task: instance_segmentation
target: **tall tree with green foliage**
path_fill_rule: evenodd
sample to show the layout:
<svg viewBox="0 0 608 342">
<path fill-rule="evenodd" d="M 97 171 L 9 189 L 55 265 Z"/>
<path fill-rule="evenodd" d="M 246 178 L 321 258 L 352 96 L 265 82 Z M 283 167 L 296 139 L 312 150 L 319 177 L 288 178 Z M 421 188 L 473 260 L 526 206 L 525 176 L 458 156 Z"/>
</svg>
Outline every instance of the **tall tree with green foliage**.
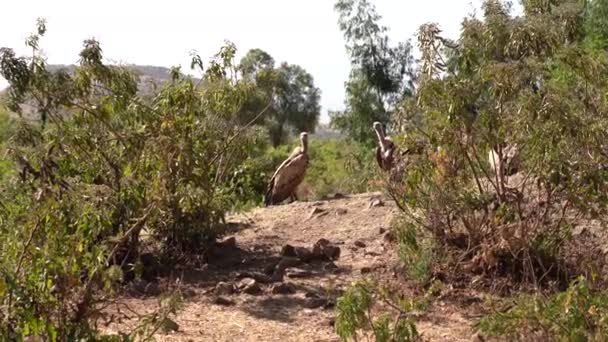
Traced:
<svg viewBox="0 0 608 342">
<path fill-rule="evenodd" d="M 279 67 L 275 67 L 275 61 L 268 53 L 260 49 L 251 49 L 242 59 L 239 66 L 240 71 L 246 79 L 253 80 L 259 88 L 257 94 L 249 99 L 248 105 L 244 109 L 245 117 L 249 117 L 271 102 L 271 107 L 263 121 L 269 132 L 271 143 L 275 147 L 286 141 L 289 134 L 303 131 L 314 132 L 320 113 L 320 89 L 315 86 L 313 76 L 300 66 L 286 63 L 282 63 Z"/>
<path fill-rule="evenodd" d="M 388 35 L 388 28 L 379 24 L 381 17 L 376 11 L 375 6 L 367 0 L 338 0 L 334 7 L 339 15 L 339 29 L 343 31 L 346 42 L 346 47 L 352 67 L 350 78 L 346 84 L 346 110 L 330 113 L 332 125 L 338 128 L 356 140 L 362 142 L 370 142 L 373 138 L 373 132 L 369 129 L 375 120 L 390 123 L 392 113 L 397 105 L 404 97 L 412 95 L 414 88 L 413 58 L 411 54 L 412 47 L 409 41 L 399 43 L 395 46 L 390 45 Z"/>
</svg>

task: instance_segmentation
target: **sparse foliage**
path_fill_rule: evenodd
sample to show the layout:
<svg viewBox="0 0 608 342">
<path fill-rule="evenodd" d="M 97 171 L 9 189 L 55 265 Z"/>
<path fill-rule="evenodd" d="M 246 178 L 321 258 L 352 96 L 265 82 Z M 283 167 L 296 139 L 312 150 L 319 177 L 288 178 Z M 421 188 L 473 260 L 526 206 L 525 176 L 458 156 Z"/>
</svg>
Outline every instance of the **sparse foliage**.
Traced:
<svg viewBox="0 0 608 342">
<path fill-rule="evenodd" d="M 605 166 L 608 161 L 605 151 L 608 118 L 606 101 L 608 61 L 605 51 L 590 50 L 585 43 L 583 6 L 577 1 L 524 1 L 524 17 L 511 17 L 509 6 L 501 1 L 489 0 L 483 4 L 483 19 L 465 18 L 461 36 L 455 44 L 442 38 L 440 30 L 433 24 L 424 25 L 419 32 L 419 44 L 422 54 L 420 81 L 415 100 L 404 100 L 397 123 L 405 132 L 397 139 L 404 149 L 422 141 L 425 146 L 421 154 L 408 155 L 408 165 L 402 183 L 394 182 L 389 189 L 412 224 L 434 236 L 437 242 L 457 247 L 462 253 L 458 267 L 476 272 L 494 271 L 519 277 L 538 284 L 546 280 L 549 274 L 561 281 L 574 275 L 561 273 L 560 263 L 564 257 L 560 252 L 569 239 L 572 225 L 583 219 L 602 219 L 606 214 L 608 182 Z M 489 167 L 488 154 L 492 148 L 503 159 L 507 144 L 517 147 L 521 162 L 519 173 L 512 177 Z"/>
<path fill-rule="evenodd" d="M 142 270 L 139 258 L 140 232 L 146 229 L 152 239 L 146 243 L 159 246 L 165 262 L 204 251 L 208 243 L 220 233 L 225 213 L 238 199 L 230 187 L 229 179 L 247 157 L 249 142 L 254 143 L 260 136 L 251 127 L 255 120 L 243 125 L 235 118 L 256 86 L 252 82 L 236 78 L 234 59 L 235 47 L 229 43 L 220 50 L 203 73 L 200 85 L 174 71 L 172 81 L 167 84 L 151 100 L 138 96 L 137 80 L 126 68 L 104 64 L 101 45 L 95 40 L 85 40 L 78 65 L 71 74 L 63 70 L 50 72 L 39 49 L 40 39 L 46 28 L 40 21 L 38 32 L 27 39 L 34 53 L 29 57 L 17 57 L 11 49 L 3 48 L 0 53 L 0 73 L 11 83 L 8 91 L 10 108 L 18 112 L 25 100 L 33 102 L 41 120 L 33 122 L 21 119 L 7 147 L 20 175 L 2 179 L 0 204 L 0 334 L 8 340 L 40 335 L 51 340 L 96 339 L 95 323 L 103 317 L 102 310 L 119 284 L 135 277 Z M 150 320 L 148 326 L 162 323 L 166 315 L 161 312 Z M 167 315 L 175 310 L 172 304 L 162 308 Z"/>
<path fill-rule="evenodd" d="M 339 112 L 330 113 L 332 125 L 346 133 L 356 141 L 368 144 L 373 140 L 373 133 L 369 130 L 374 121 L 381 121 L 390 125 L 392 113 L 399 102 L 405 97 L 412 95 L 414 88 L 413 58 L 411 54 L 412 47 L 408 40 L 391 47 L 387 33 L 388 29 L 380 24 L 381 16 L 377 13 L 374 5 L 367 0 L 338 0 L 334 6 L 339 15 L 339 28 L 344 34 L 346 42 L 346 48 L 351 60 L 352 69 L 350 77 L 346 84 L 346 110 Z"/>
</svg>

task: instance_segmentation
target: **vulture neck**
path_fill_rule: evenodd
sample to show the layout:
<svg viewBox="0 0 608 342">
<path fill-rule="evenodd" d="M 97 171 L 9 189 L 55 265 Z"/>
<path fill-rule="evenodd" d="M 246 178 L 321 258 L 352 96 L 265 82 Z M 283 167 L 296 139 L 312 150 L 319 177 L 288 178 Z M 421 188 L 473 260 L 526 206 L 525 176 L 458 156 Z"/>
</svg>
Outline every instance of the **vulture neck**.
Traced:
<svg viewBox="0 0 608 342">
<path fill-rule="evenodd" d="M 302 153 L 307 153 L 308 149 L 308 145 L 307 138 L 305 137 L 301 137 L 301 149 Z"/>
<path fill-rule="evenodd" d="M 386 143 L 384 133 L 382 129 L 383 128 L 380 128 L 375 130 L 378 138 L 381 149 L 383 152 L 386 151 Z"/>
</svg>

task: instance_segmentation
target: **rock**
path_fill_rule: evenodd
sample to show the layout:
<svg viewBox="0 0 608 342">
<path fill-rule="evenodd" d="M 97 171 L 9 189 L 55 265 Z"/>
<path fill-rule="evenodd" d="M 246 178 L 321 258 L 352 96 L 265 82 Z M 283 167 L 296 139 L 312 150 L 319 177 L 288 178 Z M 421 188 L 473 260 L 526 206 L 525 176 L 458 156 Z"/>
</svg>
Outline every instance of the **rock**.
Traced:
<svg viewBox="0 0 608 342">
<path fill-rule="evenodd" d="M 286 275 L 290 278 L 304 278 L 311 277 L 312 275 L 312 273 L 308 271 L 300 269 L 289 269 L 286 273 Z"/>
<path fill-rule="evenodd" d="M 154 254 L 150 253 L 144 253 L 139 256 L 143 269 L 142 278 L 147 281 L 151 281 L 158 276 L 162 267 L 158 259 Z"/>
<path fill-rule="evenodd" d="M 235 237 L 231 237 L 219 243 L 221 245 L 224 247 L 229 248 L 236 248 L 236 239 Z"/>
<path fill-rule="evenodd" d="M 299 259 L 294 257 L 284 257 L 276 266 L 273 272 L 271 279 L 274 282 L 279 282 L 283 281 L 283 278 L 285 274 L 285 270 L 290 267 L 294 267 L 298 266 L 303 262 Z"/>
<path fill-rule="evenodd" d="M 355 246 L 361 248 L 365 248 L 366 246 L 366 245 L 363 241 L 359 240 L 356 240 L 354 243 Z"/>
<path fill-rule="evenodd" d="M 328 324 L 330 327 L 334 327 L 335 325 L 335 318 L 331 317 L 333 318 L 331 318 L 328 320 Z"/>
<path fill-rule="evenodd" d="M 292 294 L 296 292 L 292 284 L 288 283 L 278 283 L 280 284 L 275 284 L 271 289 L 271 293 L 274 294 Z"/>
<path fill-rule="evenodd" d="M 361 274 L 366 274 L 371 273 L 372 270 L 371 267 L 362 267 L 360 271 L 361 271 Z"/>
<path fill-rule="evenodd" d="M 166 332 L 175 332 L 179 330 L 179 325 L 174 321 L 168 318 L 164 318 L 161 324 L 161 326 L 165 333 Z"/>
<path fill-rule="evenodd" d="M 297 256 L 294 247 L 290 245 L 284 245 L 282 249 L 280 255 L 283 257 L 295 257 Z"/>
<path fill-rule="evenodd" d="M 269 264 L 264 267 L 263 272 L 268 275 L 272 275 L 275 271 L 276 268 L 278 264 L 274 262 Z"/>
<path fill-rule="evenodd" d="M 302 261 L 304 262 L 308 262 L 312 260 L 313 258 L 313 253 L 308 249 L 304 247 L 295 247 L 295 253 L 298 258 Z"/>
<path fill-rule="evenodd" d="M 370 202 L 369 207 L 370 208 L 379 207 L 384 206 L 384 202 L 380 199 L 374 199 Z"/>
<path fill-rule="evenodd" d="M 223 282 L 219 282 L 216 286 L 214 290 L 214 293 L 218 295 L 229 295 L 233 293 L 234 291 L 234 285 L 230 283 Z"/>
<path fill-rule="evenodd" d="M 262 290 L 258 283 L 257 283 L 255 279 L 251 278 L 242 278 L 238 285 L 239 290 L 243 292 L 251 295 L 255 295 L 259 294 L 263 291 Z"/>
<path fill-rule="evenodd" d="M 326 211 L 317 207 L 316 207 L 312 209 L 309 215 L 309 219 L 311 219 L 315 217 L 317 215 L 325 212 Z"/>
<path fill-rule="evenodd" d="M 280 261 L 275 268 L 284 270 L 291 267 L 296 267 L 302 264 L 302 262 L 299 258 L 291 257 L 285 257 L 280 260 Z"/>
<path fill-rule="evenodd" d="M 388 233 L 387 231 L 383 238 L 384 241 L 388 243 L 394 243 L 396 240 L 395 234 L 389 231 Z"/>
<path fill-rule="evenodd" d="M 334 263 L 332 262 L 328 262 L 330 263 L 326 263 L 323 267 L 323 270 L 327 272 L 331 272 L 334 273 L 338 271 L 339 271 L 339 267 Z"/>
<path fill-rule="evenodd" d="M 326 306 L 328 303 L 327 299 L 318 297 L 313 297 L 306 300 L 304 305 L 306 308 L 313 309 L 321 307 Z"/>
<path fill-rule="evenodd" d="M 231 300 L 221 296 L 219 296 L 214 299 L 213 303 L 219 305 L 226 306 L 230 306 L 235 305 L 235 302 Z"/>
<path fill-rule="evenodd" d="M 181 291 L 182 295 L 186 298 L 192 298 L 196 296 L 196 292 L 194 290 L 187 288 Z"/>
<path fill-rule="evenodd" d="M 573 229 L 572 234 L 574 236 L 583 235 L 584 232 L 585 234 L 586 228 L 586 227 L 582 225 L 578 225 Z"/>
<path fill-rule="evenodd" d="M 247 278 L 251 278 L 260 283 L 271 283 L 272 281 L 270 277 L 265 274 L 264 274 L 257 272 L 242 272 L 238 274 L 237 274 L 236 278 L 239 279 Z"/>
<path fill-rule="evenodd" d="M 161 294 L 161 291 L 158 283 L 154 282 L 149 282 L 145 287 L 145 291 L 143 292 L 147 295 L 152 296 L 157 296 Z"/>
<path fill-rule="evenodd" d="M 383 227 L 380 227 L 379 230 L 379 234 L 384 234 L 386 231 L 387 230 Z"/>
<path fill-rule="evenodd" d="M 326 258 L 333 261 L 338 259 L 340 255 L 340 248 L 333 245 L 326 239 L 319 239 L 313 247 L 313 255 L 317 258 Z"/>
</svg>

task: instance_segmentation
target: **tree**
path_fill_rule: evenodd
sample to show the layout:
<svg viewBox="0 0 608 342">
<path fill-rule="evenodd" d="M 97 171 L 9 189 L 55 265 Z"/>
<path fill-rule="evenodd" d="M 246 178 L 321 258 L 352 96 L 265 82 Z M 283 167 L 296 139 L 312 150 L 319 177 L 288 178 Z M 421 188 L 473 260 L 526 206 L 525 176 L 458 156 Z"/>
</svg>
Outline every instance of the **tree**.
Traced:
<svg viewBox="0 0 608 342">
<path fill-rule="evenodd" d="M 301 66 L 284 63 L 275 69 L 275 61 L 268 53 L 259 49 L 251 49 L 242 59 L 239 66 L 240 71 L 246 79 L 250 79 L 256 83 L 258 90 L 255 95 L 250 98 L 244 109 L 244 117 L 249 118 L 252 114 L 257 113 L 270 101 L 272 105 L 263 121 L 269 132 L 271 143 L 275 147 L 285 142 L 289 134 L 304 131 L 314 132 L 320 113 L 320 90 L 314 84 L 314 78 Z"/>
<path fill-rule="evenodd" d="M 343 31 L 352 67 L 351 75 L 346 84 L 346 111 L 330 113 L 332 125 L 342 130 L 358 141 L 369 142 L 373 140 L 373 133 L 370 128 L 373 121 L 378 120 L 389 124 L 392 113 L 397 105 L 404 97 L 411 96 L 414 90 L 413 58 L 411 54 L 412 47 L 409 41 L 399 43 L 395 46 L 390 46 L 387 33 L 389 28 L 379 25 L 381 17 L 376 11 L 375 7 L 367 0 L 338 0 L 334 8 L 339 14 L 339 28 Z M 360 101 L 364 98 L 372 103 Z"/>
</svg>

